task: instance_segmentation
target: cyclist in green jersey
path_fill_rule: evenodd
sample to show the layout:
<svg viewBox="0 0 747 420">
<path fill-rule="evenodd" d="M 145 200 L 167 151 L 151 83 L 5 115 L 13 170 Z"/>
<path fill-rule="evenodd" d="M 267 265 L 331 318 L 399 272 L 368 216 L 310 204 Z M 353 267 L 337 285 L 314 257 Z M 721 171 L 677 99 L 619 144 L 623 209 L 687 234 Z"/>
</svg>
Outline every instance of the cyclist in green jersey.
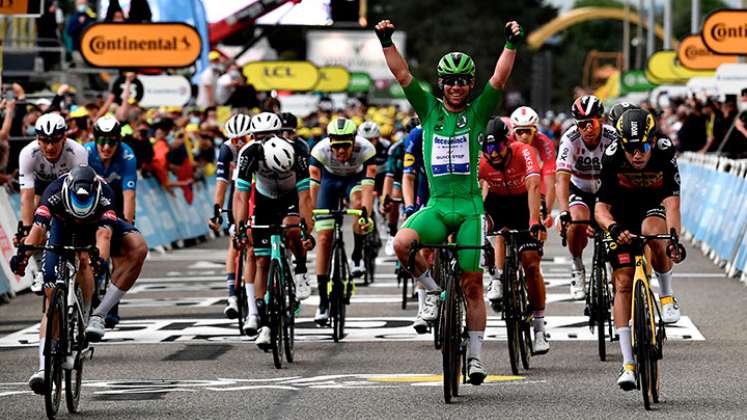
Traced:
<svg viewBox="0 0 747 420">
<path fill-rule="evenodd" d="M 380 40 L 388 67 L 403 89 L 408 100 L 421 119 L 423 131 L 423 155 L 430 192 L 428 205 L 410 217 L 395 238 L 395 252 L 402 263 L 406 265 L 412 240 L 428 244 L 441 243 L 453 232 L 456 236 L 456 242 L 460 245 L 481 246 L 484 236 L 484 213 L 480 186 L 478 184 L 478 170 L 481 147 L 480 142 L 489 119 L 501 101 L 503 88 L 510 75 L 516 55 L 515 49 L 525 34 L 519 23 L 510 22 L 505 25 L 506 44 L 488 84 L 474 101 L 468 103 L 468 97 L 475 87 L 475 64 L 469 56 L 460 52 L 451 52 L 442 57 L 438 65 L 438 84 L 443 94 L 443 100 L 438 99 L 423 89 L 410 72 L 407 63 L 394 45 L 391 38 L 395 28 L 389 20 L 383 20 L 376 25 L 375 30 Z M 488 376 L 480 361 L 481 348 L 486 322 L 486 311 L 483 297 L 482 270 L 480 266 L 480 252 L 476 250 L 459 251 L 458 261 L 463 273 L 460 279 L 467 303 L 467 326 L 469 338 L 468 359 L 468 373 L 471 384 L 478 385 Z M 438 286 L 430 275 L 423 257 L 419 255 L 413 275 L 429 291 L 437 290 Z M 438 296 L 429 293 L 422 317 L 433 321 L 437 315 Z"/>
</svg>

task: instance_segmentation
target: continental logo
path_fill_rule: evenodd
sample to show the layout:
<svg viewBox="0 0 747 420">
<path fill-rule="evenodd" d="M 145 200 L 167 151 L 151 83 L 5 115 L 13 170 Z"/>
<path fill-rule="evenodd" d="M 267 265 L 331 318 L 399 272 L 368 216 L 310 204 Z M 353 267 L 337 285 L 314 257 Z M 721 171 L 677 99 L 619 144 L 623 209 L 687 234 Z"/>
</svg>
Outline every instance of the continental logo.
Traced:
<svg viewBox="0 0 747 420">
<path fill-rule="evenodd" d="M 717 55 L 707 48 L 703 41 L 703 38 L 699 35 L 690 35 L 685 37 L 680 41 L 677 53 L 678 60 L 683 67 L 692 70 L 713 70 L 722 64 L 729 63 L 737 63 L 737 56 L 731 55 Z"/>
<path fill-rule="evenodd" d="M 180 68 L 192 65 L 200 55 L 202 47 L 200 35 L 193 27 L 182 23 L 95 23 L 88 28 L 81 39 L 81 53 L 88 63 L 96 67 L 118 68 L 135 67 Z"/>
<path fill-rule="evenodd" d="M 727 9 L 722 9 L 711 13 L 704 21 L 702 33 L 702 38 L 704 43 L 707 48 L 717 54 L 747 54 L 747 10 Z"/>
</svg>

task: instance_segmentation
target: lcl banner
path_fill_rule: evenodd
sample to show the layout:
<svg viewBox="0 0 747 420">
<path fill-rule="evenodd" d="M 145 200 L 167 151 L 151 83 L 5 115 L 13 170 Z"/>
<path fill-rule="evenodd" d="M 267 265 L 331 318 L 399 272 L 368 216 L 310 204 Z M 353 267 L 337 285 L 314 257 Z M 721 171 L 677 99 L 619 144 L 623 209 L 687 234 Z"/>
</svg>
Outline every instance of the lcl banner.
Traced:
<svg viewBox="0 0 747 420">
<path fill-rule="evenodd" d="M 703 42 L 703 37 L 699 34 L 689 35 L 680 40 L 679 46 L 677 52 L 677 57 L 681 65 L 686 68 L 692 70 L 715 70 L 722 64 L 733 63 L 737 62 L 738 56 L 734 55 L 722 55 L 716 54 L 709 50 Z"/>
<path fill-rule="evenodd" d="M 704 43 L 707 48 L 717 54 L 747 55 L 747 9 L 722 9 L 713 12 L 707 16 L 703 24 L 702 37 Z"/>
<path fill-rule="evenodd" d="M 320 70 L 313 64 L 306 61 L 267 61 L 265 62 L 253 62 L 244 66 L 243 73 L 247 78 L 249 83 L 253 85 L 257 91 L 283 90 L 294 91 L 312 91 L 320 80 Z"/>
</svg>

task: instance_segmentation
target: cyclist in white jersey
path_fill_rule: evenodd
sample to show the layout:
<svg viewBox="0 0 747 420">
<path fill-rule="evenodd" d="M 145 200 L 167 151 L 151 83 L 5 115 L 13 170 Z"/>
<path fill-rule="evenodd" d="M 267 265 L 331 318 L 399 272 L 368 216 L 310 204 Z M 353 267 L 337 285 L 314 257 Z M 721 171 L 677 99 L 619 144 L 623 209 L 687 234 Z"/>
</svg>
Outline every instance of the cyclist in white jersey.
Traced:
<svg viewBox="0 0 747 420">
<path fill-rule="evenodd" d="M 571 114 L 577 123 L 564 133 L 561 139 L 557 160 L 556 192 L 560 211 L 558 229 L 563 229 L 563 222 L 574 220 L 590 220 L 593 212 L 597 191 L 601 183 L 600 178 L 602 157 L 607 146 L 617 138 L 616 129 L 603 123 L 604 106 L 598 98 L 589 95 L 578 98 L 571 107 Z M 588 242 L 588 237 L 593 234 L 593 229 L 590 225 L 575 224 L 566 226 L 569 250 L 573 259 L 570 292 L 574 299 L 583 300 L 585 296 L 585 269 L 582 259 L 583 251 Z"/>
<path fill-rule="evenodd" d="M 75 167 L 88 162 L 88 153 L 84 147 L 72 140 L 65 137 L 67 126 L 65 120 L 60 114 L 50 113 L 39 117 L 35 124 L 36 140 L 30 143 L 21 150 L 19 157 L 19 174 L 21 197 L 21 219 L 23 227 L 23 234 L 18 239 L 22 241 L 31 229 L 34 211 L 41 195 L 49 184 Z"/>
</svg>

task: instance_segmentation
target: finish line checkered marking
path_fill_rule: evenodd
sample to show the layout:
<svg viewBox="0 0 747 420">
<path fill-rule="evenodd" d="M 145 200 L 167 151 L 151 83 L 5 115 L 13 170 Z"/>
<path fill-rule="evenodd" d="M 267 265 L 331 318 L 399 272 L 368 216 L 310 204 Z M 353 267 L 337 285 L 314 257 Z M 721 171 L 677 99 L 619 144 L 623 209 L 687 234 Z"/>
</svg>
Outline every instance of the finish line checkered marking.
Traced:
<svg viewBox="0 0 747 420">
<path fill-rule="evenodd" d="M 133 320 L 123 320 L 115 330 L 107 330 L 103 344 L 216 343 L 234 343 L 251 342 L 250 338 L 239 335 L 235 321 L 216 319 L 185 319 Z M 432 342 L 432 334 L 417 335 L 412 328 L 413 319 L 409 317 L 381 317 L 361 318 L 347 318 L 345 343 L 363 342 L 409 342 L 413 341 Z M 547 331 L 552 341 L 596 341 L 596 335 L 591 332 L 588 326 L 588 318 L 583 316 L 551 316 L 545 318 L 547 325 Z M 301 344 L 306 343 L 332 342 L 331 328 L 318 328 L 311 318 L 300 318 L 296 324 L 296 341 Z M 668 341 L 705 341 L 703 336 L 688 317 L 683 316 L 677 324 L 669 325 L 666 330 Z M 38 344 L 38 324 L 0 338 L 0 347 L 16 347 L 33 346 Z M 505 323 L 497 317 L 488 317 L 485 341 L 506 341 Z"/>
</svg>

